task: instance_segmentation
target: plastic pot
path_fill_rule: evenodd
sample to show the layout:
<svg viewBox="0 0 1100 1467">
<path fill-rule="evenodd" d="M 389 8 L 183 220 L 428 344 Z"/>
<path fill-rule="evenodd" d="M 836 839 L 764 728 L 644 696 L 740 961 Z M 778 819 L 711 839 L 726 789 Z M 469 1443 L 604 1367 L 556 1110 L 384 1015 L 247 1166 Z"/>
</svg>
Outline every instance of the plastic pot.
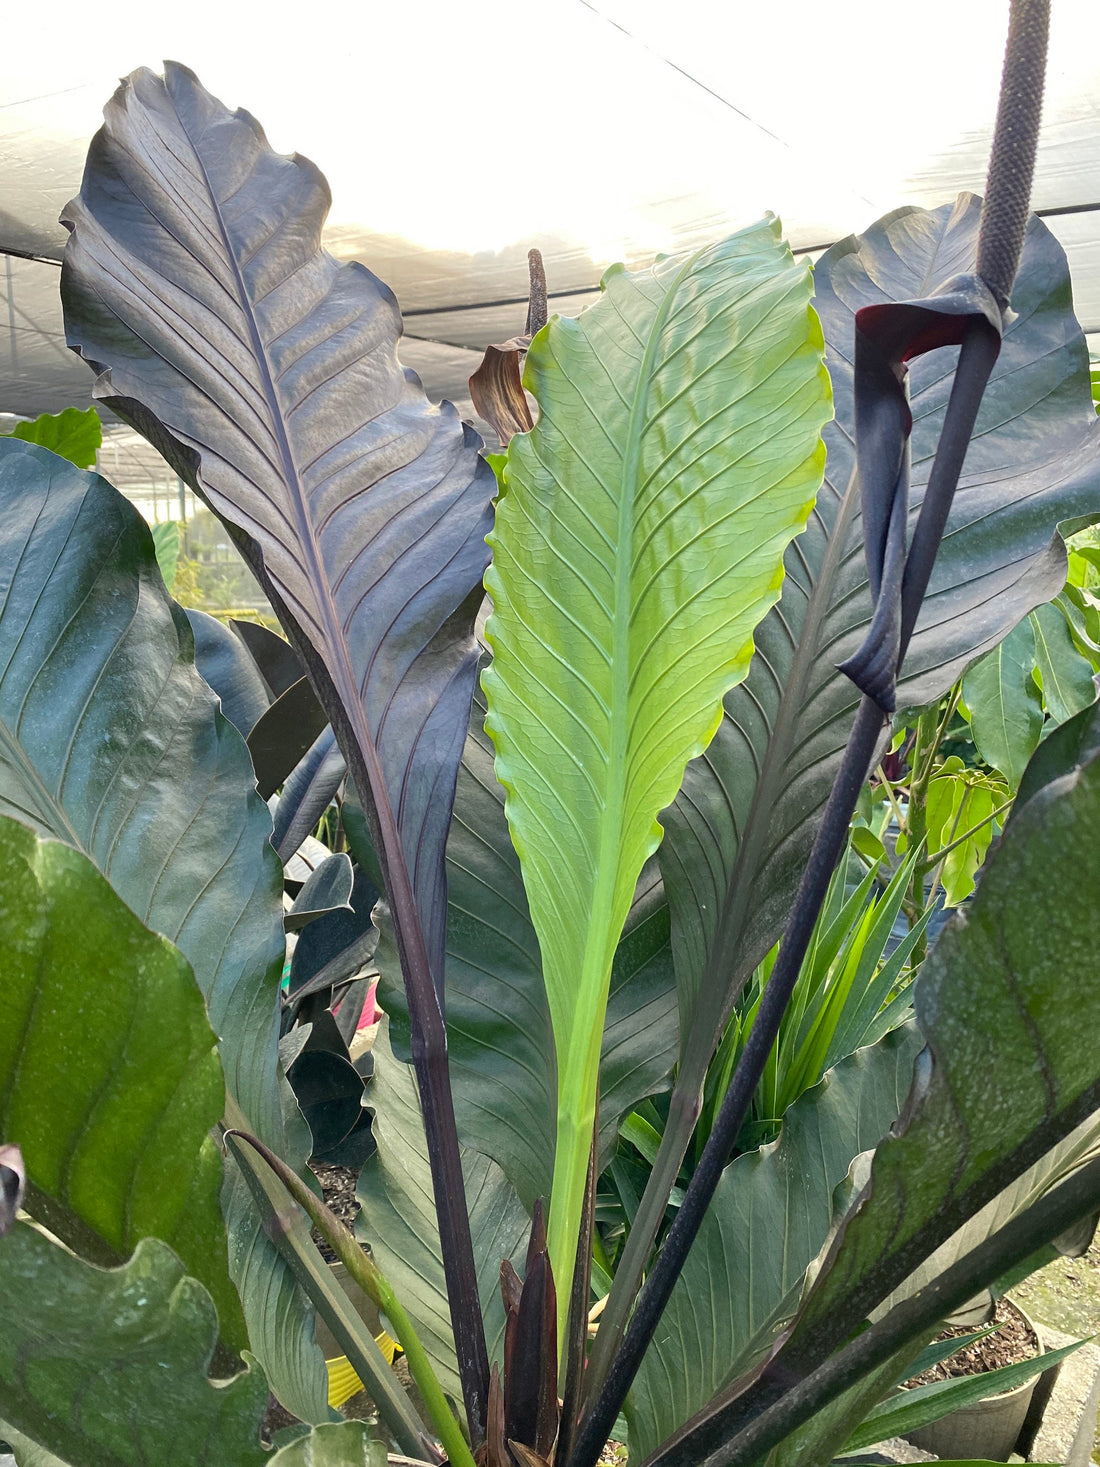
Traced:
<svg viewBox="0 0 1100 1467">
<path fill-rule="evenodd" d="M 923 1450 L 949 1460 L 982 1460 L 1007 1462 L 1021 1433 L 1032 1397 L 1042 1375 L 1038 1372 L 1032 1379 L 1010 1390 L 973 1404 L 961 1407 L 938 1420 L 909 1434 L 906 1439 Z M 1023 1309 L 1013 1301 L 1013 1306 L 1024 1319 L 1039 1340 L 1039 1351 L 1043 1349 L 1040 1331 Z"/>
</svg>

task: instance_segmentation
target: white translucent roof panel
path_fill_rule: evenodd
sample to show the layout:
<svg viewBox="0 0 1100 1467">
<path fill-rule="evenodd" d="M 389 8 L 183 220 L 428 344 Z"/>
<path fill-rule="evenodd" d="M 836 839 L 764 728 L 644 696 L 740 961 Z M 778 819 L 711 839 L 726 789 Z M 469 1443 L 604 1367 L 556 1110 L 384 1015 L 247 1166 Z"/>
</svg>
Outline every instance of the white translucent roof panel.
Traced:
<svg viewBox="0 0 1100 1467">
<path fill-rule="evenodd" d="M 78 188 L 85 149 L 119 75 L 167 56 L 189 64 L 212 92 L 260 117 L 274 146 L 314 157 L 333 187 L 327 243 L 340 257 L 361 259 L 392 285 L 407 313 L 406 360 L 421 372 L 430 391 L 462 399 L 476 350 L 519 329 L 526 289 L 526 249 L 541 246 L 557 309 L 579 310 L 608 264 L 699 244 L 773 209 L 796 248 L 821 247 L 904 203 L 935 205 L 983 184 L 1007 22 L 1008 0 L 924 0 L 907 6 L 876 0 L 776 0 L 417 0 L 341 0 L 311 12 L 275 1 L 261 11 L 238 0 L 192 0 L 184 7 L 115 0 L 106 26 L 88 26 L 84 5 L 64 0 L 50 8 L 47 45 L 41 9 L 23 5 L 5 14 L 0 70 L 0 248 L 57 259 L 65 242 L 57 213 Z M 1096 19 L 1093 0 L 1053 0 L 1051 63 L 1034 201 L 1069 252 L 1078 313 L 1086 329 L 1100 329 L 1100 209 L 1100 119 L 1100 49 L 1089 42 Z M 0 410 L 38 411 L 88 396 L 86 369 L 65 356 L 54 266 L 14 259 L 8 276 L 0 260 Z"/>
</svg>

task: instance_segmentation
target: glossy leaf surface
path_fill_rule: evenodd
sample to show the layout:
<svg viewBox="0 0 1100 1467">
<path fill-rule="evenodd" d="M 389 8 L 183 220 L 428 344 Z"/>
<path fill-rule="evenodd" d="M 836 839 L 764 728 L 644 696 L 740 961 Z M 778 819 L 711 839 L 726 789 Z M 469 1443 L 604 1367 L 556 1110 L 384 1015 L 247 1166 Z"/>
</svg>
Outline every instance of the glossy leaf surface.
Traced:
<svg viewBox="0 0 1100 1467">
<path fill-rule="evenodd" d="M 207 613 L 189 608 L 186 613 L 194 636 L 196 664 L 200 673 L 220 700 L 223 713 L 245 738 L 270 706 L 273 697 L 259 669 L 240 638 L 222 622 Z"/>
<path fill-rule="evenodd" d="M 778 1141 L 740 1156 L 727 1168 L 636 1380 L 632 1396 L 630 1448 L 643 1459 L 717 1392 L 764 1354 L 782 1323 L 793 1314 L 806 1271 L 827 1238 L 833 1215 L 832 1195 L 856 1155 L 879 1141 L 897 1116 L 907 1093 L 921 1040 L 914 1025 L 909 1024 L 843 1060 L 790 1108 Z"/>
<path fill-rule="evenodd" d="M 18 1139 L 31 1186 L 31 1214 L 77 1250 L 111 1263 L 129 1254 L 142 1237 L 158 1237 L 172 1246 L 215 1297 L 226 1341 L 239 1350 L 247 1343 L 238 1298 L 228 1276 L 225 1232 L 218 1200 L 222 1165 L 209 1133 L 223 1112 L 224 1086 L 213 1034 L 192 971 L 178 950 L 140 924 L 83 854 L 56 841 L 40 841 L 28 827 L 0 816 L 0 947 L 5 955 L 2 991 L 5 1021 L 0 1031 L 0 1134 Z"/>
<path fill-rule="evenodd" d="M 231 528 L 297 644 L 346 743 L 358 752 L 385 826 L 384 861 L 407 865 L 432 964 L 440 982 L 445 904 L 444 843 L 475 668 L 472 632 L 495 480 L 477 455 L 478 440 L 449 406 L 434 408 L 396 360 L 400 317 L 392 293 L 361 264 L 340 265 L 319 246 L 330 194 L 320 173 L 306 158 L 274 154 L 254 118 L 217 103 L 185 68 L 169 63 L 163 79 L 141 70 L 123 83 L 90 150 L 82 191 L 65 212 L 73 235 L 66 252 L 63 289 L 69 340 L 101 373 L 94 391 L 140 426 Z"/>
<path fill-rule="evenodd" d="M 132 506 L 106 482 L 36 447 L 0 439 L 0 765 L 0 811 L 85 853 L 140 920 L 175 943 L 192 966 L 219 1042 L 228 1092 L 259 1134 L 304 1162 L 305 1136 L 284 1128 L 277 1066 L 277 997 L 283 953 L 279 865 L 269 843 L 270 816 L 256 794 L 246 747 L 194 667 L 191 625 L 164 593 L 148 529 Z M 250 1226 L 245 1209 L 226 1213 L 245 1233 L 231 1245 L 231 1268 L 255 1269 L 265 1277 L 258 1293 L 243 1291 L 253 1350 L 263 1356 L 272 1381 L 307 1414 L 324 1406 L 323 1362 L 301 1330 L 302 1317 L 292 1282 L 260 1266 L 268 1245 Z M 294 1331 L 285 1328 L 286 1311 L 298 1311 Z M 283 1364 L 266 1353 L 277 1337 Z M 272 1310 L 281 1322 L 268 1329 L 261 1321 Z"/>
<path fill-rule="evenodd" d="M 200 1284 L 187 1276 L 170 1247 L 156 1239 L 145 1239 L 125 1265 L 106 1271 L 84 1262 L 30 1226 L 21 1223 L 0 1245 L 0 1287 L 5 1303 L 5 1325 L 0 1334 L 0 1416 L 63 1461 L 113 1467 L 257 1467 L 270 1459 L 258 1441 L 267 1399 L 267 1384 L 261 1371 L 254 1368 L 216 1385 L 206 1375 L 217 1337 L 214 1305 Z"/>
<path fill-rule="evenodd" d="M 254 118 L 214 100 L 186 68 L 167 62 L 163 78 L 142 69 L 123 82 L 90 149 L 80 195 L 63 214 L 72 231 L 61 279 L 68 340 L 98 372 L 95 393 L 138 427 L 227 524 L 303 662 L 363 793 L 385 878 L 419 1033 L 418 1063 L 432 1135 L 433 1172 L 471 1432 L 482 1433 L 489 1369 L 477 1320 L 476 1279 L 461 1201 L 461 1169 L 446 1078 L 442 994 L 446 914 L 445 847 L 477 660 L 473 621 L 480 605 L 496 476 L 479 456 L 480 439 L 449 404 L 435 407 L 397 357 L 401 318 L 393 292 L 359 263 L 340 264 L 320 246 L 330 195 L 321 173 L 306 158 L 275 154 Z"/>
<path fill-rule="evenodd" d="M 1099 890 L 1100 759 L 1095 759 L 1033 795 L 1011 821 L 971 904 L 946 927 L 915 985 L 915 1014 L 928 1043 L 897 1131 L 876 1150 L 869 1184 L 847 1218 L 796 1329 L 794 1344 L 854 1325 L 913 1272 L 923 1259 L 1089 1116 L 1100 1101 L 1100 1067 L 1093 1047 L 1079 1041 L 1100 1011 L 1100 985 L 1077 901 Z"/>
<path fill-rule="evenodd" d="M 674 797 L 688 759 L 705 748 L 721 716 L 721 697 L 748 670 L 754 626 L 778 598 L 783 552 L 806 520 L 822 475 L 820 428 L 831 411 L 807 269 L 793 260 L 774 222 L 763 222 L 695 255 L 663 260 L 646 272 L 608 271 L 603 297 L 577 320 L 554 320 L 531 342 L 523 380 L 540 405 L 534 431 L 512 439 L 492 543 L 494 558 L 486 583 L 495 604 L 486 633 L 495 657 L 484 678 L 499 778 L 508 792 L 507 814 L 539 940 L 557 1052 L 559 1117 L 549 1235 L 558 1291 L 568 1292 L 593 1121 L 597 1067 L 612 960 L 643 864 L 661 839 L 656 816 Z"/>
<path fill-rule="evenodd" d="M 320 735 L 286 780 L 274 813 L 273 843 L 282 860 L 289 861 L 315 827 L 345 778 L 347 766 L 330 725 Z"/>
</svg>

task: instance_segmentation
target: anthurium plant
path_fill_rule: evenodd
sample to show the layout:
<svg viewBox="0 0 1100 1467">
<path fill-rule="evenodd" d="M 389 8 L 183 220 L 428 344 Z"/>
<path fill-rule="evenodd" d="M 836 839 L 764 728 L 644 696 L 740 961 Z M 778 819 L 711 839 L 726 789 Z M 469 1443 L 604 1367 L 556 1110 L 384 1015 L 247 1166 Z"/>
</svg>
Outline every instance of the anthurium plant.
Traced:
<svg viewBox="0 0 1100 1467">
<path fill-rule="evenodd" d="M 322 249 L 328 186 L 311 162 L 273 153 L 252 116 L 224 108 L 182 65 L 129 76 L 109 104 L 75 201 L 61 285 L 69 341 L 95 371 L 95 397 L 142 432 L 223 521 L 265 591 L 285 635 L 187 614 L 168 597 L 149 531 L 105 480 L 33 441 L 0 440 L 0 843 L 4 1001 L 16 1021 L 0 1034 L 0 1418 L 21 1463 L 374 1462 L 591 1467 L 623 1412 L 633 1459 L 652 1464 L 826 1462 L 871 1440 L 876 1409 L 954 1308 L 1043 1257 L 1047 1242 L 1096 1209 L 1100 1064 L 1076 1038 L 1100 1010 L 1100 987 L 1075 904 L 1100 882 L 1100 741 L 1088 690 L 1059 678 L 1049 603 L 1066 583 L 1064 535 L 1100 517 L 1100 439 L 1062 251 L 1026 206 L 1045 56 L 1046 6 L 1016 0 L 988 198 L 893 214 L 809 264 L 795 260 L 774 218 L 643 270 L 613 269 L 579 320 L 542 319 L 542 285 L 491 396 L 515 396 L 506 455 L 489 465 L 477 434 L 400 365 L 398 303 L 371 271 Z M 928 841 L 913 827 L 878 900 L 846 880 L 862 842 L 857 804 L 899 709 L 938 708 L 961 678 L 976 741 L 1020 654 L 1005 638 L 1033 611 L 1031 662 L 1057 729 L 1003 779 L 1020 793 L 976 891 L 909 984 L 927 919 L 910 899 Z M 407 1357 L 426 1417 L 419 1413 L 315 1250 L 312 1225 L 365 1289 Z M 332 1419 L 313 1318 L 322 1318 L 373 1398 L 379 1433 Z M 309 1156 L 360 1165 L 358 1243 L 317 1197 Z M 355 1035 L 376 973 L 386 1015 L 366 1065 Z M 300 1423 L 260 1439 L 269 1389 Z M 886 938 L 907 901 L 911 929 L 898 958 Z"/>
</svg>

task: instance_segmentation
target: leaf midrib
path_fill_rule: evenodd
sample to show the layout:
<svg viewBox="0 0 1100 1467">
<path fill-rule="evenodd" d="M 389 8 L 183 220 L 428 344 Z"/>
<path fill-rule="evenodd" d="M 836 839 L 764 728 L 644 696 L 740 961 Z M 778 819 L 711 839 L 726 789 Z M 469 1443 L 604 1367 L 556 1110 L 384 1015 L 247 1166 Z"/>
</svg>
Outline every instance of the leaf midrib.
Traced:
<svg viewBox="0 0 1100 1467">
<path fill-rule="evenodd" d="M 322 654 L 364 763 L 383 839 L 385 864 L 396 888 L 392 895 L 408 936 L 412 937 L 416 916 L 416 905 L 393 808 L 361 700 L 343 629 L 338 616 L 327 571 L 321 555 L 283 415 L 268 356 L 236 252 L 232 244 L 219 201 L 198 148 L 177 108 L 176 113 L 182 133 L 187 139 L 211 203 L 238 294 L 238 299 L 250 336 L 281 462 L 284 480 L 299 533 L 297 549 L 304 551 L 309 583 L 328 639 Z"/>
<path fill-rule="evenodd" d="M 0 717 L 0 753 L 6 756 L 8 761 L 23 777 L 24 786 L 36 801 L 43 824 L 52 834 L 58 834 L 68 843 L 99 866 L 70 821 L 64 808 L 45 784 L 20 741 L 13 735 L 7 721 Z"/>
<path fill-rule="evenodd" d="M 612 633 L 609 782 L 601 832 L 598 869 L 603 875 L 604 901 L 594 900 L 593 928 L 605 947 L 608 939 L 600 919 L 610 915 L 610 907 L 621 878 L 621 849 L 631 724 L 631 689 L 635 672 L 632 655 L 635 513 L 641 468 L 641 459 L 657 357 L 677 293 L 704 251 L 697 251 L 687 258 L 669 284 L 657 308 L 646 343 L 632 401 L 623 456 L 615 554 L 615 602 Z"/>
</svg>

